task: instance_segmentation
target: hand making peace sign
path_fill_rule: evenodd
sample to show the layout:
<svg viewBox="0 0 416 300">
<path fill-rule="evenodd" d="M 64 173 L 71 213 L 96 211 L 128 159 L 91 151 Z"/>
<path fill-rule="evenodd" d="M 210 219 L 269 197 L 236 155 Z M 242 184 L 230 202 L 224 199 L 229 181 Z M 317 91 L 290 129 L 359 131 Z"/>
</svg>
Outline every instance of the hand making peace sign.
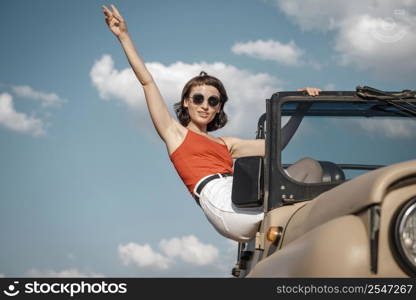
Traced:
<svg viewBox="0 0 416 300">
<path fill-rule="evenodd" d="M 102 8 L 105 15 L 105 20 L 109 28 L 113 33 L 116 37 L 120 38 L 123 34 L 127 34 L 128 30 L 127 31 L 127 26 L 125 22 L 117 8 L 113 5 L 111 5 L 112 11 L 105 6 L 103 4 Z"/>
</svg>

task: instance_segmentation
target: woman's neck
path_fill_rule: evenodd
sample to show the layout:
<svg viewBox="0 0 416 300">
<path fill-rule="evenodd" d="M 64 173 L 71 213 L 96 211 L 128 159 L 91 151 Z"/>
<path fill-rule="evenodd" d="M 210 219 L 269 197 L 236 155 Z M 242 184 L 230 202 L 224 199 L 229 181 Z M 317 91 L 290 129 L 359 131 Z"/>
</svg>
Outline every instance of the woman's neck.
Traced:
<svg viewBox="0 0 416 300">
<path fill-rule="evenodd" d="M 187 129 L 188 129 L 201 134 L 205 134 L 206 136 L 207 132 L 207 126 L 205 125 L 199 126 L 192 122 L 191 122 L 187 125 Z"/>
</svg>

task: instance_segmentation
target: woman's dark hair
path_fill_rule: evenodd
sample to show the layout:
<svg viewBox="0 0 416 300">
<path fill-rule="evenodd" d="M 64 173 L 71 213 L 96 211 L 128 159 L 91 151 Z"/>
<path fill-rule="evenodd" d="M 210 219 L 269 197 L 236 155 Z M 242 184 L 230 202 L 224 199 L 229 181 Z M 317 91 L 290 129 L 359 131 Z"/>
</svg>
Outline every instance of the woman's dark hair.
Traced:
<svg viewBox="0 0 416 300">
<path fill-rule="evenodd" d="M 220 80 L 214 77 L 209 75 L 205 72 L 201 71 L 199 76 L 194 77 L 186 83 L 183 89 L 181 97 L 181 101 L 174 104 L 174 109 L 178 119 L 181 124 L 186 127 L 189 123 L 191 119 L 189 115 L 188 110 L 183 104 L 185 99 L 188 98 L 193 87 L 203 85 L 207 85 L 215 87 L 219 91 L 220 95 L 220 111 L 216 114 L 214 118 L 207 126 L 207 131 L 213 131 L 224 127 L 228 120 L 227 116 L 223 109 L 226 102 L 228 98 L 226 91 L 223 85 Z"/>
</svg>

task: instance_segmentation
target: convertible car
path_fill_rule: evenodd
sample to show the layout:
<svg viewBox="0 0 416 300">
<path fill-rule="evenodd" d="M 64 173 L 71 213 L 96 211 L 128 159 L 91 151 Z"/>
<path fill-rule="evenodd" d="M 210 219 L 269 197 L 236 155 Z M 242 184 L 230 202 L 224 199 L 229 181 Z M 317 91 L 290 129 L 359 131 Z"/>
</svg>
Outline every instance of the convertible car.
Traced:
<svg viewBox="0 0 416 300">
<path fill-rule="evenodd" d="M 300 92 L 278 92 L 266 101 L 266 113 L 258 119 L 257 138 L 266 138 L 266 157 L 248 157 L 237 159 L 234 166 L 233 203 L 238 207 L 263 206 L 265 214 L 254 239 L 238 245 L 237 262 L 231 273 L 236 277 L 416 277 L 416 91 L 386 92 L 364 86 L 352 91 L 322 92 L 319 96 L 312 97 Z M 306 183 L 295 180 L 284 170 L 302 157 L 309 157 L 318 161 L 323 170 L 322 181 L 313 183 Z"/>
</svg>

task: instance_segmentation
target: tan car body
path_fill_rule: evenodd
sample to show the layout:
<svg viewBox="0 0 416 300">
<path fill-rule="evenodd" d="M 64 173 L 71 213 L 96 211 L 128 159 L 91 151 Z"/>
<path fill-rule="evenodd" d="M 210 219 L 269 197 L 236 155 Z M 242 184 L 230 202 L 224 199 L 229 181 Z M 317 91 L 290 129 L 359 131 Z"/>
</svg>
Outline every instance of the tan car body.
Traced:
<svg viewBox="0 0 416 300">
<path fill-rule="evenodd" d="M 391 240 L 391 226 L 399 209 L 403 204 L 416 196 L 416 160 L 412 160 L 395 164 L 372 171 L 348 181 L 321 194 L 313 200 L 296 203 L 276 208 L 267 213 L 255 240 L 255 248 L 263 251 L 255 251 L 252 257 L 246 264 L 246 277 L 408 277 L 397 261 Z M 377 206 L 380 211 L 379 218 L 376 271 L 371 269 L 371 249 L 370 245 L 371 225 L 370 208 Z M 274 244 L 267 240 L 267 231 L 271 226 L 279 227 L 281 232 Z"/>
</svg>

